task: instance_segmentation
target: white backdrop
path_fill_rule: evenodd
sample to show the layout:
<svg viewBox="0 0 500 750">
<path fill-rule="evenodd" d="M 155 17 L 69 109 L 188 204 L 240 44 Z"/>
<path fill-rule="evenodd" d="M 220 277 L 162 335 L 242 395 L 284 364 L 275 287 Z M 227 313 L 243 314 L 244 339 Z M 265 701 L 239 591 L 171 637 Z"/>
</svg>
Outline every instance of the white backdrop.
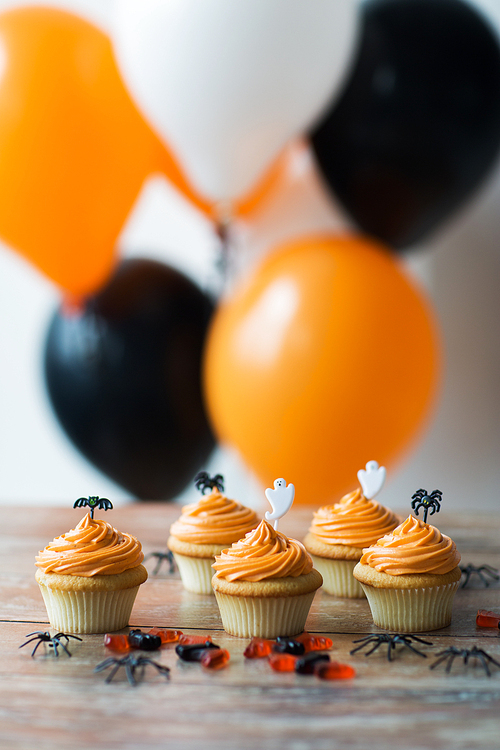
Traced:
<svg viewBox="0 0 500 750">
<path fill-rule="evenodd" d="M 425 246 L 408 253 L 404 262 L 427 289 L 437 311 L 445 347 L 446 369 L 441 398 L 431 423 L 415 449 L 389 478 L 382 500 L 397 507 L 405 504 L 418 487 L 443 490 L 447 508 L 492 508 L 498 505 L 500 434 L 500 163 L 496 165 L 487 183 Z M 60 299 L 57 289 L 19 256 L 0 243 L 0 504 L 65 504 L 82 495 L 99 494 L 119 503 L 129 501 L 128 494 L 94 469 L 70 444 L 53 416 L 44 391 L 41 362 L 43 342 L 48 322 Z M 173 264 L 205 286 L 210 277 L 218 243 L 208 222 L 161 178 L 150 178 L 124 228 L 120 244 L 124 255 L 152 257 Z M 296 157 L 296 177 L 287 191 L 266 204 L 251 223 L 238 227 L 236 240 L 241 253 L 250 263 L 280 240 L 309 230 L 344 226 L 346 221 L 323 192 L 307 157 Z M 261 502 L 262 491 L 235 454 L 218 449 L 207 469 L 225 474 L 227 493 L 255 506 Z M 50 5 L 69 8 L 109 30 L 113 0 L 60 0 Z M 475 0 L 489 16 L 500 34 L 500 0 Z M 25 4 L 0 0 L 0 9 Z M 179 500 L 187 500 L 194 494 L 190 488 Z"/>
</svg>

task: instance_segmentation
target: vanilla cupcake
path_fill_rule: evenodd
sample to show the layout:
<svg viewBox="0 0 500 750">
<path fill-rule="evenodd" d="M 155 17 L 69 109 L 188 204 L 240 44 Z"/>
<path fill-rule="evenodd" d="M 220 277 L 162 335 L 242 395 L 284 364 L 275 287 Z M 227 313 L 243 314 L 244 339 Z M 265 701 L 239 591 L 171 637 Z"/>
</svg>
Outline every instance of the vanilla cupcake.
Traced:
<svg viewBox="0 0 500 750">
<path fill-rule="evenodd" d="M 215 485 L 210 495 L 202 496 L 198 502 L 184 506 L 180 518 L 171 526 L 168 547 L 172 551 L 180 573 L 184 588 L 195 593 L 206 594 L 213 594 L 211 581 L 213 575 L 212 564 L 216 555 L 220 554 L 222 550 L 238 540 L 258 525 L 259 521 L 254 511 L 223 495 Z"/>
<path fill-rule="evenodd" d="M 448 626 L 451 621 L 453 599 L 458 587 L 461 574 L 459 567 L 460 557 L 454 542 L 433 526 L 411 516 L 393 531 L 377 541 L 374 545 L 365 550 L 354 570 L 354 576 L 360 583 L 368 599 L 375 625 L 385 629 L 400 632 L 419 632 L 433 630 Z"/>
<path fill-rule="evenodd" d="M 58 631 L 73 633 L 97 633 L 115 631 L 127 626 L 131 612 L 139 587 L 147 578 L 147 571 L 141 563 L 144 557 L 140 543 L 131 535 L 118 531 L 105 521 L 93 519 L 89 512 L 75 528 L 56 538 L 42 550 L 36 558 L 37 571 L 36 576 L 46 607 L 51 626 Z"/>
<path fill-rule="evenodd" d="M 313 521 L 304 540 L 304 546 L 311 555 L 314 566 L 323 576 L 323 587 L 326 592 L 339 597 L 364 598 L 363 589 L 353 576 L 353 570 L 362 556 L 364 547 L 368 547 L 397 526 L 400 519 L 387 508 L 379 504 L 373 499 L 367 499 L 360 489 L 346 495 L 336 504 L 321 507 L 313 515 Z"/>
<path fill-rule="evenodd" d="M 217 556 L 213 567 L 216 571 L 212 583 L 219 607 L 224 628 L 231 635 L 248 638 L 253 637 L 274 638 L 281 635 L 294 635 L 302 632 L 315 593 L 322 583 L 322 576 L 313 567 L 312 559 L 301 543 L 286 536 L 273 528 L 265 519 L 257 528 Z"/>
</svg>

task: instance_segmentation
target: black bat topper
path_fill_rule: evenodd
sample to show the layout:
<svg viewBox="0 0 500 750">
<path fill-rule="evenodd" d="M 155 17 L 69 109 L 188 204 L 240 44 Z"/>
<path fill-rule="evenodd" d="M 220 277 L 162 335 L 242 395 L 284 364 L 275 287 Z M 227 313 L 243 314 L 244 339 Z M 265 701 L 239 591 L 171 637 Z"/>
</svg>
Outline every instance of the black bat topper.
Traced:
<svg viewBox="0 0 500 750">
<path fill-rule="evenodd" d="M 89 507 L 90 511 L 91 519 L 95 518 L 94 517 L 94 511 L 97 507 L 102 510 L 106 511 L 113 508 L 113 506 L 110 500 L 106 498 L 101 498 L 98 496 L 90 496 L 87 498 L 82 497 L 75 501 L 73 507 Z"/>
</svg>

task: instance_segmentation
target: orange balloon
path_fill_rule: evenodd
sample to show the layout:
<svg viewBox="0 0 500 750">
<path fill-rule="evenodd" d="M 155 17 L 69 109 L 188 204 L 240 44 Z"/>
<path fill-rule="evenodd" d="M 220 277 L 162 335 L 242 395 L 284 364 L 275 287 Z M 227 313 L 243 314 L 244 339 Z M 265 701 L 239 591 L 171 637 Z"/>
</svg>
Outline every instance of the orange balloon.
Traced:
<svg viewBox="0 0 500 750">
<path fill-rule="evenodd" d="M 235 446 L 266 487 L 278 476 L 296 485 L 296 501 L 320 505 L 337 501 L 343 493 L 357 486 L 357 471 L 372 459 L 388 467 L 405 451 L 422 426 L 436 390 L 439 357 L 436 333 L 428 304 L 403 272 L 395 257 L 372 240 L 358 236 L 325 236 L 297 240 L 278 249 L 219 306 L 209 333 L 204 366 L 205 391 L 212 424 L 221 441 Z"/>
<path fill-rule="evenodd" d="M 163 161 L 177 175 L 175 164 L 137 110 L 125 89 L 115 63 L 109 38 L 93 25 L 67 12 L 39 7 L 13 9 L 0 15 L 0 237 L 34 263 L 64 289 L 77 296 L 91 293 L 107 279 L 114 265 L 116 239 L 147 175 Z"/>
</svg>

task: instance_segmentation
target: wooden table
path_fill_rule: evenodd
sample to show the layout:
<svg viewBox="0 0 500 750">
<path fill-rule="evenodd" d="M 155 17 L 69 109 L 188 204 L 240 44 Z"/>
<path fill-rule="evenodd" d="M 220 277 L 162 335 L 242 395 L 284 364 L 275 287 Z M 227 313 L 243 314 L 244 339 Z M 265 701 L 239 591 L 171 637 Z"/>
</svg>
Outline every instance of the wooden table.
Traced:
<svg viewBox="0 0 500 750">
<path fill-rule="evenodd" d="M 94 666 L 111 654 L 104 648 L 102 635 L 83 636 L 83 642 L 70 641 L 71 657 L 56 658 L 41 645 L 33 659 L 29 647 L 19 650 L 27 633 L 49 627 L 45 610 L 34 576 L 34 555 L 55 536 L 75 526 L 80 519 L 80 510 L 4 508 L 0 533 L 0 748 L 5 749 L 53 750 L 57 748 L 115 748 L 125 750 L 142 748 L 259 749 L 321 750 L 410 748 L 491 749 L 500 746 L 500 669 L 494 668 L 489 679 L 480 667 L 465 667 L 457 658 L 449 675 L 442 666 L 430 671 L 434 654 L 451 645 L 463 648 L 482 647 L 500 661 L 499 631 L 475 628 L 477 608 L 500 610 L 500 585 L 496 583 L 486 590 L 476 582 L 456 594 L 452 626 L 431 634 L 432 647 L 423 646 L 428 659 L 399 648 L 390 664 L 382 647 L 371 656 L 349 655 L 353 640 L 375 631 L 366 601 L 337 599 L 318 591 L 307 624 L 308 631 L 329 635 L 335 641 L 331 658 L 354 665 L 358 675 L 350 681 L 324 682 L 314 676 L 274 673 L 265 660 L 245 660 L 242 653 L 248 641 L 224 634 L 214 598 L 184 592 L 177 574 L 152 576 L 140 589 L 131 618 L 131 626 L 179 628 L 188 633 L 211 634 L 214 641 L 231 652 L 230 666 L 214 673 L 178 660 L 173 647 L 165 647 L 153 657 L 172 669 L 169 682 L 149 667 L 142 682 L 132 688 L 122 674 L 106 685 L 103 673 L 94 674 Z M 440 529 L 455 539 L 464 563 L 490 564 L 500 569 L 500 515 L 448 515 L 443 512 L 438 518 Z M 118 508 L 105 516 L 117 527 L 134 534 L 142 541 L 145 552 L 164 549 L 169 525 L 179 514 L 178 506 L 142 503 Z M 281 531 L 301 539 L 305 534 L 312 511 L 296 507 L 280 523 Z"/>
</svg>

